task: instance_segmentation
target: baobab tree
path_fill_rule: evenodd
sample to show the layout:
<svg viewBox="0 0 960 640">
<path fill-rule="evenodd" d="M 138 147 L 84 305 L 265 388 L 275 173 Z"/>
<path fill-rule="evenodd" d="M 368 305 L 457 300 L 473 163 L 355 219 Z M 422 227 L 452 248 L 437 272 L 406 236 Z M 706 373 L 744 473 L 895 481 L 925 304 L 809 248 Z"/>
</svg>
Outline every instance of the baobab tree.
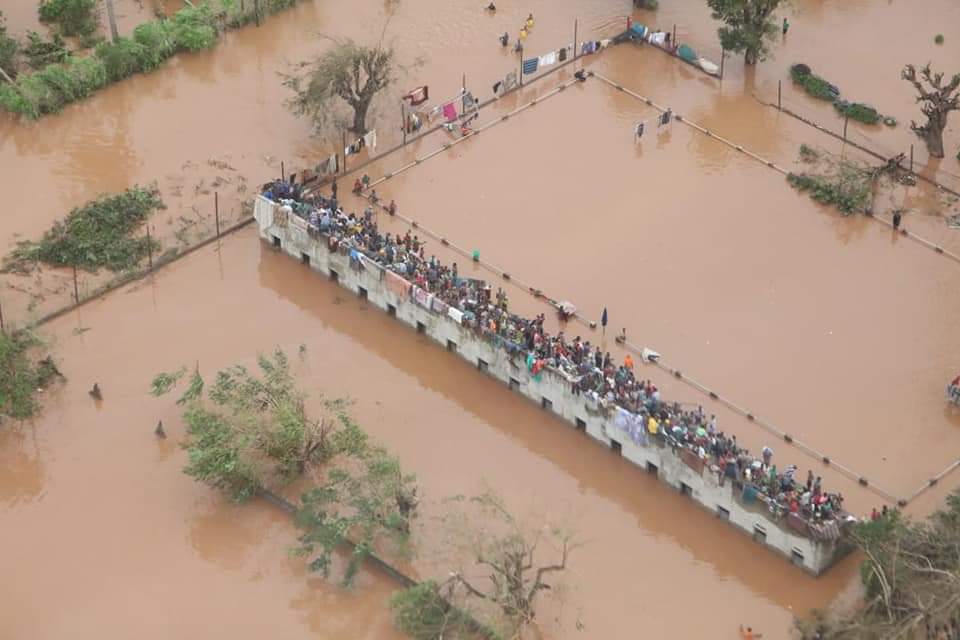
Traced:
<svg viewBox="0 0 960 640">
<path fill-rule="evenodd" d="M 949 112 L 960 109 L 960 74 L 954 74 L 948 83 L 944 84 L 944 72 L 932 72 L 929 63 L 920 69 L 919 74 L 913 65 L 907 64 L 900 77 L 912 84 L 918 93 L 916 101 L 921 104 L 921 111 L 927 118 L 927 122 L 921 125 L 911 120 L 911 129 L 924 141 L 931 157 L 944 158 L 943 132 L 946 127 Z"/>
<path fill-rule="evenodd" d="M 334 45 L 314 60 L 302 64 L 303 73 L 285 76 L 285 84 L 297 93 L 289 104 L 295 113 L 309 117 L 319 133 L 332 126 L 345 128 L 357 134 L 364 134 L 367 130 L 366 121 L 375 97 L 395 83 L 397 76 L 396 54 L 393 47 L 388 45 L 365 46 L 350 39 L 330 39 Z M 352 121 L 336 121 L 337 106 L 343 103 L 352 110 Z"/>
</svg>

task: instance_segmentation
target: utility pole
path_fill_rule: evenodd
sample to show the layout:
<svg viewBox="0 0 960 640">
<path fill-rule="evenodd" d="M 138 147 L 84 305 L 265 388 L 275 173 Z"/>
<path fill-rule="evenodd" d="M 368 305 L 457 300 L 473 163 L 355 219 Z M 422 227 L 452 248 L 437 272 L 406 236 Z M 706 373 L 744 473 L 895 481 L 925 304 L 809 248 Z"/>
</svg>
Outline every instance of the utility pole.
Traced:
<svg viewBox="0 0 960 640">
<path fill-rule="evenodd" d="M 115 14 L 113 3 L 113 0 L 105 0 L 106 8 L 113 42 L 117 42 L 119 35 Z"/>
</svg>

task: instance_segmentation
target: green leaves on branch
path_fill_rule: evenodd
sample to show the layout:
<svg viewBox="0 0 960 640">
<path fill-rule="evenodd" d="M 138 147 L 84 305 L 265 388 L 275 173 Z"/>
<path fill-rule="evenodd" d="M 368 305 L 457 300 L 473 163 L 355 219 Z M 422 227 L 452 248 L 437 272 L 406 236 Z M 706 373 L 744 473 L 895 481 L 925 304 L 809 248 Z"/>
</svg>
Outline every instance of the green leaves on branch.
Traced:
<svg viewBox="0 0 960 640">
<path fill-rule="evenodd" d="M 39 6 L 39 16 L 41 21 L 56 23 L 64 35 L 68 36 L 92 34 L 96 29 L 99 21 L 97 10 L 96 0 L 42 0 Z"/>
<path fill-rule="evenodd" d="M 343 440 L 358 446 L 340 452 L 344 455 L 331 466 L 317 486 L 303 494 L 301 508 L 297 514 L 297 524 L 303 531 L 295 555 L 313 556 L 310 567 L 328 577 L 335 549 L 345 543 L 354 547 L 344 572 L 343 583 L 349 585 L 365 559 L 373 550 L 388 542 L 402 547 L 410 532 L 410 523 L 417 508 L 416 481 L 414 476 L 403 473 L 398 460 L 381 447 L 371 446 L 357 426 L 350 424 L 342 433 L 354 432 Z"/>
<path fill-rule="evenodd" d="M 145 258 L 150 250 L 159 246 L 156 242 L 135 234 L 153 211 L 164 206 L 157 190 L 135 187 L 120 194 L 102 197 L 73 210 L 64 220 L 55 222 L 53 227 L 38 241 L 22 241 L 5 259 L 3 269 L 7 271 L 28 272 L 37 261 L 56 267 L 74 266 L 92 271 L 105 267 L 115 272 L 132 268 Z"/>
<path fill-rule="evenodd" d="M 60 375 L 51 357 L 45 353 L 43 343 L 33 334 L 27 331 L 20 331 L 12 334 L 0 333 L 0 415 L 17 419 L 26 419 L 32 417 L 39 409 L 37 393 Z"/>
<path fill-rule="evenodd" d="M 134 29 L 132 38 L 120 38 L 115 42 L 103 42 L 97 46 L 94 55 L 80 59 L 68 56 L 49 62 L 61 62 L 31 74 L 20 74 L 14 86 L 7 83 L 0 84 L 0 106 L 11 112 L 34 118 L 61 110 L 66 104 L 84 98 L 109 83 L 117 81 L 136 73 L 150 71 L 178 52 L 199 50 L 212 47 L 218 39 L 217 19 L 208 2 L 193 6 L 185 6 L 172 17 L 141 24 Z M 48 46 L 41 39 L 38 46 Z"/>
<path fill-rule="evenodd" d="M 258 355 L 256 372 L 238 364 L 218 372 L 212 384 L 207 386 L 197 369 L 192 374 L 185 393 L 179 398 L 188 435 L 183 445 L 190 458 L 184 472 L 209 486 L 225 490 L 236 501 L 246 500 L 262 489 L 290 482 L 308 471 L 315 480 L 312 488 L 306 491 L 296 520 L 302 531 L 295 554 L 312 557 L 310 566 L 328 576 L 336 547 L 349 543 L 353 549 L 343 580 L 349 585 L 364 560 L 376 547 L 389 541 L 401 545 L 407 539 L 418 502 L 414 476 L 403 473 L 398 459 L 370 441 L 368 435 L 347 415 L 348 400 L 319 398 L 319 418 L 307 414 L 305 393 L 297 386 L 286 354 L 278 348 L 270 356 Z M 151 382 L 151 395 L 158 396 L 168 393 L 186 376 L 186 367 L 173 372 L 157 374 Z"/>
<path fill-rule="evenodd" d="M 800 173 L 790 173 L 787 177 L 788 182 L 798 190 L 808 192 L 813 199 L 822 204 L 835 206 L 845 215 L 866 211 L 870 205 L 875 182 L 879 172 L 847 158 L 835 158 L 802 145 L 800 152 L 801 160 L 811 166 L 810 170 Z"/>
<path fill-rule="evenodd" d="M 779 31 L 778 25 L 774 19 L 773 14 L 783 0 L 707 0 L 707 5 L 712 11 L 712 17 L 725 23 L 718 31 L 722 46 L 726 50 L 744 54 L 746 64 L 750 66 L 766 59 L 769 52 L 769 43 Z"/>
</svg>

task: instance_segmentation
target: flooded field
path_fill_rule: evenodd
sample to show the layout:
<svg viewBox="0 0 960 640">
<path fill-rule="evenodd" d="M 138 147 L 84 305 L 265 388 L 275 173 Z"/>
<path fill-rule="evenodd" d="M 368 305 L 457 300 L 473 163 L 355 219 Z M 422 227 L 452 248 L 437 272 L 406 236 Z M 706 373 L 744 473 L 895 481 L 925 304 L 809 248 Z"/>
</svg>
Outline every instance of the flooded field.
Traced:
<svg viewBox="0 0 960 640">
<path fill-rule="evenodd" d="M 292 354 L 304 343 L 308 356 L 297 367 L 307 388 L 355 397 L 357 419 L 420 475 L 428 503 L 459 492 L 478 491 L 482 479 L 501 492 L 518 511 L 539 507 L 572 518 L 588 544 L 575 556 L 569 607 L 550 616 L 581 617 L 593 635 L 617 638 L 634 637 L 617 613 L 646 601 L 645 629 L 703 637 L 716 625 L 733 628 L 744 616 L 767 629 L 787 629 L 792 611 L 825 604 L 845 583 L 855 565 L 848 561 L 821 579 L 813 579 L 771 554 L 757 554 L 755 544 L 657 482 L 441 350 L 282 255 L 263 249 L 250 229 L 225 242 L 220 253 L 210 247 L 168 268 L 154 281 L 125 289 L 49 326 L 70 381 L 38 423 L 5 440 L 4 452 L 15 461 L 2 511 L 5 548 L 49 549 L 70 571 L 58 571 L 56 590 L 88 592 L 90 601 L 74 601 L 53 619 L 23 605 L 7 623 L 14 637 L 55 637 L 60 624 L 113 620 L 114 628 L 140 628 L 137 615 L 157 626 L 157 635 L 225 617 L 249 638 L 289 608 L 280 628 L 313 630 L 338 637 L 385 637 L 384 579 L 367 575 L 349 594 L 305 576 L 299 560 L 285 558 L 293 529 L 266 505 L 232 507 L 179 472 L 185 458 L 174 444 L 182 435 L 174 402 L 153 400 L 147 393 L 152 374 L 197 360 L 205 373 L 280 345 Z M 34 553 L 5 554 L 2 567 L 8 574 L 30 576 L 3 600 L 28 603 L 51 597 L 51 576 L 36 568 Z M 724 605 L 711 609 L 710 619 L 682 616 L 686 604 L 659 599 L 667 574 L 671 587 L 707 600 L 722 588 Z M 210 588 L 223 603 L 268 600 L 261 611 L 255 603 L 237 609 L 259 618 L 253 627 L 242 614 L 195 609 L 189 601 Z M 130 602 L 127 621 L 103 617 L 117 598 Z M 85 392 L 96 379 L 105 398 L 99 410 Z M 570 624 L 556 630 L 551 622 L 548 637 L 580 637 Z M 159 442 L 151 433 L 157 419 L 163 419 L 171 438 Z M 62 545 L 60 531 L 72 530 L 71 543 Z M 358 635 L 336 635 L 345 623 Z M 168 627 L 174 611 L 181 627 Z M 325 622 L 327 608 L 340 614 Z"/>
<path fill-rule="evenodd" d="M 152 374 L 196 361 L 207 373 L 280 345 L 292 353 L 307 346 L 299 368 L 308 388 L 356 398 L 357 419 L 420 476 L 428 502 L 490 483 L 519 511 L 537 507 L 572 518 L 588 543 L 573 559 L 570 597 L 543 613 L 545 638 L 735 637 L 738 623 L 751 624 L 769 638 L 788 637 L 792 615 L 856 596 L 854 556 L 818 580 L 810 578 L 613 455 L 292 260 L 265 248 L 249 228 L 43 327 L 68 382 L 46 399 L 46 412 L 34 423 L 0 428 L 0 570 L 16 578 L 0 589 L 0 637 L 19 638 L 102 637 L 105 629 L 124 637 L 278 637 L 396 638 L 386 601 L 396 584 L 372 570 L 349 592 L 310 576 L 286 551 L 296 532 L 285 516 L 262 503 L 236 507 L 184 475 L 177 407 L 146 395 Z M 955 340 L 960 265 L 866 218 L 845 218 L 792 190 L 782 175 L 675 121 L 668 133 L 633 143 L 631 124 L 657 115 L 642 103 L 592 78 L 377 187 L 405 215 L 594 318 L 608 307 L 611 333 L 626 327 L 631 341 L 657 349 L 668 362 L 892 491 L 904 496 L 957 457 L 960 414 L 945 409 L 943 386 L 960 368 L 960 344 Z M 211 235 L 214 191 L 225 223 L 238 221 L 256 185 L 329 155 L 331 146 L 288 112 L 278 73 L 323 49 L 317 33 L 369 40 L 382 24 L 384 3 L 304 2 L 256 27 L 231 33 L 212 51 L 177 57 L 156 72 L 128 79 L 37 123 L 22 123 L 0 114 L 0 188 L 23 196 L 0 220 L 0 250 L 40 234 L 70 209 L 100 194 L 156 181 L 168 206 L 150 225 L 167 249 Z M 783 81 L 784 105 L 839 131 L 843 124 L 830 106 L 805 97 L 789 81 L 788 66 L 803 61 L 841 87 L 845 97 L 869 102 L 900 120 L 896 129 L 850 125 L 851 139 L 890 156 L 915 146 L 916 162 L 945 184 L 960 191 L 960 121 L 955 114 L 946 133 L 947 159 L 932 162 L 907 126 L 918 110 L 899 70 L 909 62 L 960 72 L 960 6 L 947 0 L 931 0 L 921 13 L 909 2 L 797 0 L 787 12 L 792 26 L 767 62 L 745 71 L 739 58 L 727 58 L 721 83 L 651 48 L 615 47 L 582 64 L 791 170 L 802 142 L 836 154 L 858 152 L 767 106 Z M 495 41 L 533 11 L 537 21 L 527 49 L 540 54 L 578 37 L 608 37 L 622 28 L 631 5 L 619 0 L 504 5 L 492 16 L 471 5 L 402 0 L 390 26 L 404 60 L 424 59 L 397 88 L 429 83 L 432 96 L 454 95 L 463 82 L 480 98 L 519 61 Z M 0 298 L 6 317 L 22 323 L 70 301 L 70 274 L 44 270 L 40 276 L 3 276 Z M 720 60 L 715 26 L 704 3 L 662 0 L 659 13 L 633 13 L 638 21 L 670 29 L 709 58 Z M 951 251 L 960 251 L 960 233 L 929 212 L 942 199 L 923 184 L 896 192 L 878 205 L 880 215 L 906 202 L 910 229 Z M 754 450 L 772 438 L 681 382 L 647 366 L 667 398 L 701 403 Z M 365 169 L 375 179 L 442 145 L 448 136 L 437 132 Z M 481 122 L 494 119 L 573 76 L 572 66 L 484 110 Z M 117 2 L 123 31 L 181 3 Z M 823 474 L 858 514 L 880 504 L 880 498 L 835 475 Z M 376 121 L 382 150 L 401 140 L 397 102 L 386 101 Z M 37 28 L 35 6 L 17 2 L 3 10 L 14 33 Z M 910 506 L 911 513 L 928 513 L 960 479 L 957 474 Z M 547 312 L 546 306 L 510 286 L 511 304 L 526 312 Z M 807 468 L 811 461 L 781 442 L 776 458 Z M 430 242 L 427 249 L 445 260 L 466 260 Z M 85 392 L 96 381 L 105 391 L 100 407 Z M 161 418 L 171 438 L 158 442 L 150 432 Z M 406 232 L 404 223 L 383 220 L 389 231 Z M 89 290 L 100 276 L 81 276 Z"/>
</svg>

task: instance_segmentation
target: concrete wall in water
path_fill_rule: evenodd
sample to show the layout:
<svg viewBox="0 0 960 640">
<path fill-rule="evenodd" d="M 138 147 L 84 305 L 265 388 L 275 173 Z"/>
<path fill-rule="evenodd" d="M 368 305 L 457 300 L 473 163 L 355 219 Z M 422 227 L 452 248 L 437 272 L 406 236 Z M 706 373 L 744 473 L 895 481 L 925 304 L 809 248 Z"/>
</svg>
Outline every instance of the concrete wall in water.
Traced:
<svg viewBox="0 0 960 640">
<path fill-rule="evenodd" d="M 721 485 L 716 474 L 707 470 L 697 471 L 683 460 L 683 454 L 655 438 L 647 445 L 637 444 L 603 412 L 593 408 L 582 395 L 574 395 L 569 381 L 559 372 L 544 370 L 538 381 L 528 374 L 523 356 L 510 357 L 504 349 L 494 346 L 448 317 L 431 311 L 389 289 L 380 266 L 367 259 L 362 268 L 353 267 L 348 256 L 329 249 L 326 236 L 308 234 L 304 222 L 293 215 L 288 223 L 275 224 L 276 204 L 258 195 L 255 205 L 255 215 L 261 237 L 272 245 L 338 282 L 340 286 L 360 296 L 456 353 L 485 373 L 498 379 L 510 389 L 527 397 L 604 445 L 619 451 L 623 457 L 678 490 L 679 495 L 693 500 L 722 519 L 744 531 L 760 544 L 779 553 L 811 574 L 817 575 L 832 565 L 840 554 L 840 544 L 836 541 L 817 540 L 801 535 L 769 517 L 762 501 L 745 505 L 731 480 Z"/>
</svg>

